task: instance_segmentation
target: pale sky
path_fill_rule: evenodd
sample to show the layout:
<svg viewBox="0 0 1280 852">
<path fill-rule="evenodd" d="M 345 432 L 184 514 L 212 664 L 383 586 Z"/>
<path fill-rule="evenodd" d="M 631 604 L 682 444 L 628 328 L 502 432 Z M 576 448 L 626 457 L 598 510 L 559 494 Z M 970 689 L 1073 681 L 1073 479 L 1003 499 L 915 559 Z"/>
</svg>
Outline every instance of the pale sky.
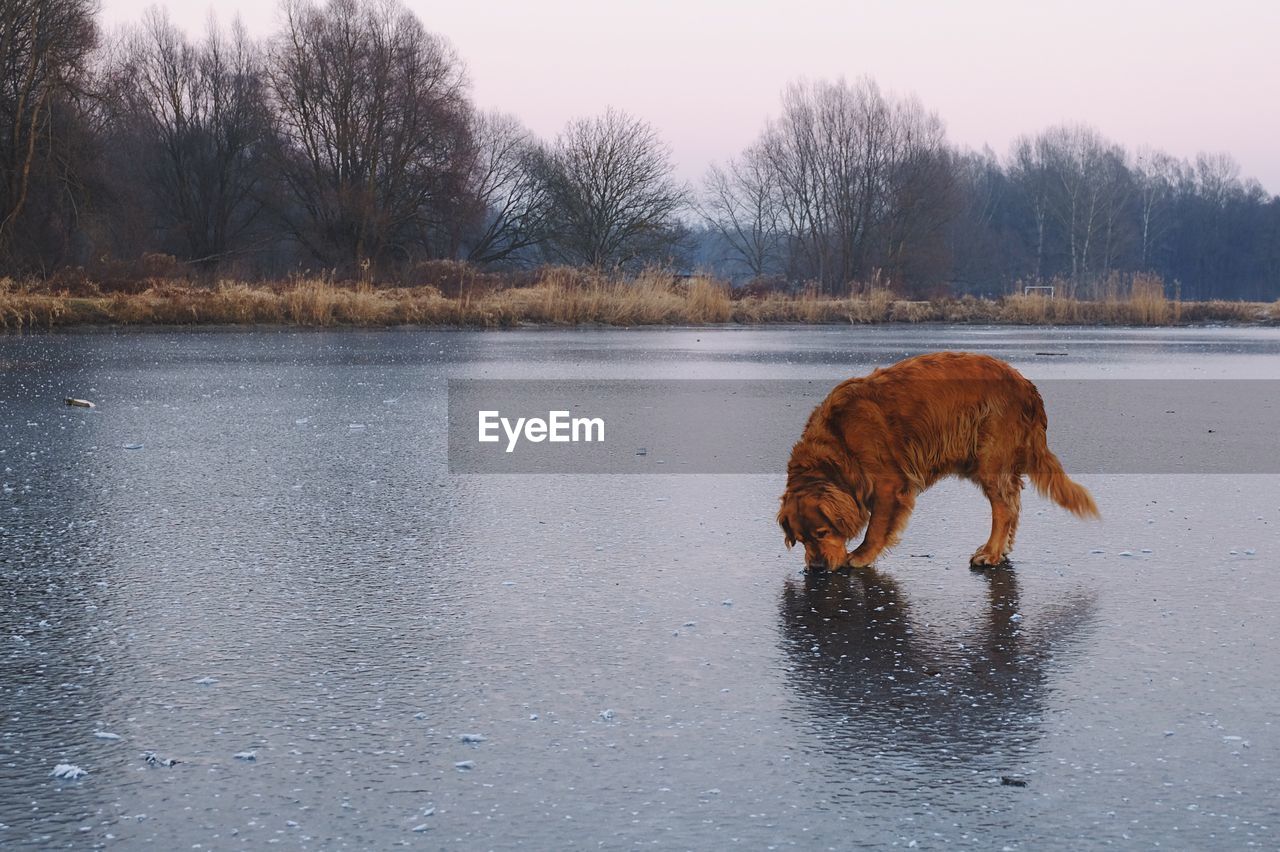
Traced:
<svg viewBox="0 0 1280 852">
<path fill-rule="evenodd" d="M 790 80 L 872 75 L 886 91 L 915 94 L 945 121 L 951 142 L 1006 154 L 1014 137 L 1063 122 L 1086 122 L 1132 151 L 1145 143 L 1185 158 L 1199 151 L 1227 151 L 1271 193 L 1280 193 L 1280 3 L 1275 0 L 1083 0 L 1040 2 L 1033 0 L 769 0 L 451 0 L 404 0 L 430 30 L 449 39 L 467 64 L 477 106 L 513 113 L 539 135 L 550 138 L 571 118 L 595 114 L 612 105 L 651 122 L 671 145 L 682 177 L 694 180 L 750 143 L 778 107 L 779 94 Z M 275 32 L 279 5 L 272 0 L 216 0 L 212 3 L 161 1 L 178 24 L 193 33 L 201 32 L 211 9 L 224 24 L 238 14 L 254 36 Z M 153 0 L 101 0 L 105 27 L 137 20 Z"/>
</svg>

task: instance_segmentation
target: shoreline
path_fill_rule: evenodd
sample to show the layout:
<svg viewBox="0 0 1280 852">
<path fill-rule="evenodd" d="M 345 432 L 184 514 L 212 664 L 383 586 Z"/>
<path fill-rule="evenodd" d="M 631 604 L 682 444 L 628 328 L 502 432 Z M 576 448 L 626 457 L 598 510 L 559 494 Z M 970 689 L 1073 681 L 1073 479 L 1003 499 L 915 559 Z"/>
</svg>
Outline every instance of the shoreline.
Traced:
<svg viewBox="0 0 1280 852">
<path fill-rule="evenodd" d="M 1207 320 L 1174 324 L 1100 323 L 1020 323 L 993 321 L 900 321 L 866 322 L 857 323 L 781 321 L 774 322 L 660 323 L 629 325 L 586 322 L 571 325 L 533 322 L 520 322 L 504 325 L 404 324 L 353 324 L 305 325 L 292 323 L 164 322 L 134 323 L 99 322 L 17 326 L 0 324 L 0 338 L 40 334 L 94 334 L 164 332 L 210 333 L 255 332 L 441 332 L 633 331 L 684 330 L 689 331 L 810 330 L 860 326 L 868 328 L 960 328 L 1075 330 L 1105 329 L 1114 330 L 1155 330 L 1280 329 L 1280 322 L 1269 320 L 1249 321 Z"/>
<path fill-rule="evenodd" d="M 8 285 L 0 288 L 0 330 L 148 327 L 193 327 L 428 328 L 432 329 L 829 326 L 846 325 L 968 325 L 1076 327 L 1195 327 L 1209 324 L 1248 327 L 1280 326 L 1280 302 L 1181 301 L 1148 292 L 1095 301 L 1037 295 L 1014 295 L 992 300 L 969 296 L 922 300 L 901 299 L 884 289 L 846 298 L 773 294 L 740 296 L 721 283 L 700 277 L 680 282 L 664 276 L 650 276 L 628 281 L 596 281 L 584 285 L 551 280 L 527 287 L 497 289 L 449 297 L 433 286 L 375 288 L 369 285 L 343 286 L 320 280 L 304 280 L 287 285 L 223 282 L 208 288 L 166 281 L 151 282 L 142 292 L 81 295 Z"/>
</svg>

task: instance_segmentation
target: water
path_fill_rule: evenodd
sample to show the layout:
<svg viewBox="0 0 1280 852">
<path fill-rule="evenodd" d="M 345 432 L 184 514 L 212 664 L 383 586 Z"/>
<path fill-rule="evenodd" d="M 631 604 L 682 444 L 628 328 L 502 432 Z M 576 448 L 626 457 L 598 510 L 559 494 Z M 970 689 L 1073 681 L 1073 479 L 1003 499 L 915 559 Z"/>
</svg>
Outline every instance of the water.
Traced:
<svg viewBox="0 0 1280 852">
<path fill-rule="evenodd" d="M 923 495 L 901 546 L 866 575 L 807 577 L 773 521 L 783 476 L 451 476 L 444 465 L 447 378 L 808 378 L 829 383 L 918 351 L 958 347 L 1005 356 L 1033 378 L 1280 378 L 1280 334 L 1274 330 L 827 329 L 467 332 L 108 332 L 0 337 L 0 847 L 295 848 L 751 848 L 1207 848 L 1279 846 L 1280 669 L 1276 667 L 1280 485 L 1277 476 L 1084 475 L 1106 519 L 1090 525 L 1028 495 L 1012 571 L 972 573 L 964 561 L 986 534 L 987 508 L 972 485 L 948 481 Z M 88 771 L 75 781 L 50 775 L 63 762 Z M 67 395 L 95 400 L 94 411 L 64 407 Z"/>
</svg>

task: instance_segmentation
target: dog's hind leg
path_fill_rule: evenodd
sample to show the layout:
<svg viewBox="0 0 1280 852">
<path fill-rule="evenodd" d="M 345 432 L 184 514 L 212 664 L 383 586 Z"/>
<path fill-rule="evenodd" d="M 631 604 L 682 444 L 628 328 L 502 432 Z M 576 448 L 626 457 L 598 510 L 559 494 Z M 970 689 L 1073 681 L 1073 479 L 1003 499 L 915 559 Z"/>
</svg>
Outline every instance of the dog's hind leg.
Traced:
<svg viewBox="0 0 1280 852">
<path fill-rule="evenodd" d="M 846 558 L 845 566 L 859 568 L 871 565 L 884 549 L 896 544 L 914 507 L 915 495 L 902 483 L 894 483 L 889 486 L 876 487 L 870 518 L 865 536 L 861 544 Z"/>
<path fill-rule="evenodd" d="M 992 524 L 990 536 L 987 542 L 971 556 L 971 566 L 994 566 L 1005 562 L 1012 547 L 1020 512 L 1020 492 L 1022 485 L 1021 478 L 1010 474 L 999 474 L 980 479 L 979 483 L 990 502 L 992 510 Z"/>
<path fill-rule="evenodd" d="M 1007 497 L 1011 516 L 1008 527 L 1007 538 L 1003 552 L 1006 557 L 1012 552 L 1014 545 L 1020 516 L 1022 480 L 1019 475 L 1015 487 Z"/>
</svg>

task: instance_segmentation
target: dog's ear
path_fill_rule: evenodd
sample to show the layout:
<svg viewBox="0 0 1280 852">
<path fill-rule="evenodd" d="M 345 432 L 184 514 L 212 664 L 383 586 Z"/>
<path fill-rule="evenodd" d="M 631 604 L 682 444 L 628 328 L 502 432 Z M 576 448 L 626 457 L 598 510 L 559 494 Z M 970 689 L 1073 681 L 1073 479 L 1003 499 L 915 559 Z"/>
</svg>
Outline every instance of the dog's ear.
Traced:
<svg viewBox="0 0 1280 852">
<path fill-rule="evenodd" d="M 785 508 L 779 512 L 777 520 L 784 533 L 786 547 L 789 549 L 797 543 L 797 539 L 787 516 Z"/>
<path fill-rule="evenodd" d="M 835 486 L 828 486 L 823 489 L 820 501 L 820 510 L 830 523 L 832 527 L 847 538 L 854 538 L 867 523 L 869 514 L 856 497 Z"/>
</svg>

